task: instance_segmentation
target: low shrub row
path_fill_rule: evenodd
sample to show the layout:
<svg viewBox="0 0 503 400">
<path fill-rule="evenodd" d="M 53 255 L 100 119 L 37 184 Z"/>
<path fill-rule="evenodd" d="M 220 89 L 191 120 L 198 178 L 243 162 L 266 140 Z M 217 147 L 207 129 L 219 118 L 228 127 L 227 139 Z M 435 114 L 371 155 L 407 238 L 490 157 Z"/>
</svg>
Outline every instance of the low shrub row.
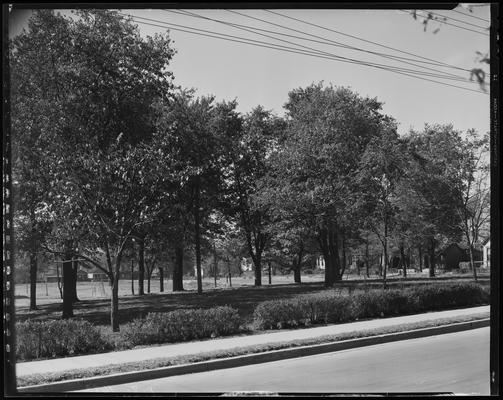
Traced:
<svg viewBox="0 0 503 400">
<path fill-rule="evenodd" d="M 95 353 L 111 350 L 112 346 L 102 335 L 101 331 L 90 323 L 82 320 L 53 320 L 51 321 L 27 321 L 16 324 L 16 355 L 19 360 L 27 360 L 39 358 L 47 358 L 62 357 L 71 355 Z"/>
<path fill-rule="evenodd" d="M 240 331 L 241 320 L 236 309 L 225 306 L 208 309 L 196 309 L 180 310 L 164 313 L 149 313 L 144 319 L 137 319 L 121 327 L 119 337 L 111 337 L 97 327 L 86 321 L 80 320 L 27 321 L 16 324 L 16 358 L 21 361 L 42 358 L 53 358 L 81 354 L 86 354 L 110 351 L 157 343 L 176 342 L 229 335 Z"/>
<path fill-rule="evenodd" d="M 329 323 L 335 323 L 360 319 L 402 315 L 425 311 L 433 311 L 446 308 L 472 306 L 489 303 L 489 291 L 482 286 L 472 283 L 461 283 L 450 285 L 427 285 L 403 289 L 373 290 L 366 292 L 355 292 L 351 295 L 339 295 L 331 292 L 305 295 L 285 300 L 273 300 L 260 303 L 254 311 L 253 321 L 255 329 L 281 329 L 287 327 L 307 326 L 312 324 Z"/>
<path fill-rule="evenodd" d="M 125 325 L 121 330 L 121 337 L 125 346 L 128 347 L 158 343 L 163 343 L 176 342 L 229 335 L 240 331 L 241 320 L 236 309 L 226 306 L 207 309 L 194 309 L 180 310 L 164 313 L 150 313 L 143 319 L 137 319 Z"/>
</svg>

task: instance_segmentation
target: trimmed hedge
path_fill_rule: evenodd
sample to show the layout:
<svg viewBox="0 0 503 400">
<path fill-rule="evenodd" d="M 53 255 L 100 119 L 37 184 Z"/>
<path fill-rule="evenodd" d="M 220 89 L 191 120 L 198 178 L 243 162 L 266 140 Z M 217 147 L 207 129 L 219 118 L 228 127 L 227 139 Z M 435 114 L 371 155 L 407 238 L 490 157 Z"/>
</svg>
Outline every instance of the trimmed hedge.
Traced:
<svg viewBox="0 0 503 400">
<path fill-rule="evenodd" d="M 351 320 L 352 314 L 350 300 L 349 296 L 340 296 L 334 293 L 320 293 L 299 296 L 295 298 L 283 300 L 273 300 L 260 303 L 254 310 L 254 326 L 259 329 L 280 329 L 289 327 L 306 326 L 313 324 L 342 322 Z"/>
<path fill-rule="evenodd" d="M 463 307 L 489 303 L 489 289 L 474 283 L 460 283 L 448 285 L 427 285 L 404 289 L 373 290 L 346 295 L 340 295 L 330 292 L 299 296 L 295 298 L 284 300 L 273 300 L 260 303 L 255 309 L 253 318 L 255 329 L 281 329 L 287 327 L 307 326 L 311 324 L 335 323 L 361 319 L 410 314 L 418 312 L 431 311 L 453 307 Z"/>
<path fill-rule="evenodd" d="M 112 345 L 105 340 L 102 336 L 100 330 L 87 321 L 81 320 L 55 320 L 51 321 L 31 321 L 21 322 L 16 324 L 16 355 L 19 360 L 27 360 L 41 358 L 45 358 L 62 357 L 72 355 L 93 353 L 106 351 L 111 349 Z"/>
<path fill-rule="evenodd" d="M 177 342 L 228 335 L 240 332 L 241 330 L 240 324 L 241 320 L 236 309 L 226 306 L 207 309 L 194 309 L 180 310 L 164 313 L 150 313 L 143 319 L 137 319 L 125 325 L 121 330 L 121 336 L 124 347 L 133 347 L 139 345 L 148 345 L 146 344 Z"/>
</svg>

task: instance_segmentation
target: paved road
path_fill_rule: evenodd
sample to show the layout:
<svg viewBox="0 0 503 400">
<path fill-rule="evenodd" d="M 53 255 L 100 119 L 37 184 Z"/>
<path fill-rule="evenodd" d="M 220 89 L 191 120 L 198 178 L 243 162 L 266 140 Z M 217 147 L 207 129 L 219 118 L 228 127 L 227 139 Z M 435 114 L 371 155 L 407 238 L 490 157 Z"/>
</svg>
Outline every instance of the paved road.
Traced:
<svg viewBox="0 0 503 400">
<path fill-rule="evenodd" d="M 345 392 L 451 392 L 459 394 L 489 394 L 489 327 L 461 332 L 384 344 L 319 355 L 235 368 L 158 379 L 89 390 L 93 392 L 161 392 L 169 393 L 194 392 L 263 391 L 282 392 L 322 392 L 326 393 Z"/>
</svg>

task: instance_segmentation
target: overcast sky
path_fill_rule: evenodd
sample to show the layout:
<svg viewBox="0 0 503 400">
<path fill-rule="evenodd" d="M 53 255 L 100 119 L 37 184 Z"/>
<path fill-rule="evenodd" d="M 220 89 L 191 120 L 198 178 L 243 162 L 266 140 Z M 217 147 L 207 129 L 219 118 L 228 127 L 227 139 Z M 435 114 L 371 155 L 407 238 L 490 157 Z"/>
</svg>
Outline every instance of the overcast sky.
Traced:
<svg viewBox="0 0 503 400">
<path fill-rule="evenodd" d="M 290 90 L 321 81 L 338 86 L 347 86 L 364 96 L 377 97 L 384 105 L 384 111 L 399 121 L 399 133 L 406 133 L 410 128 L 421 129 L 425 123 L 451 123 L 459 130 L 474 128 L 483 134 L 489 130 L 489 95 L 447 86 L 367 66 L 314 57 L 217 39 L 171 29 L 170 34 L 177 52 L 169 67 L 175 74 L 175 84 L 196 88 L 199 95 L 215 94 L 217 100 L 238 100 L 240 112 L 247 112 L 259 104 L 281 116 Z M 484 27 L 489 27 L 489 6 L 476 6 L 472 14 L 460 6 L 453 11 L 435 10 L 438 18 L 446 17 L 448 25 L 429 22 L 426 33 L 420 20 L 414 20 L 410 14 L 397 10 L 271 10 L 327 29 L 312 26 L 261 10 L 235 10 L 245 15 L 262 19 L 281 26 L 275 26 L 224 10 L 188 10 L 198 15 L 233 23 L 323 41 L 336 41 L 338 46 L 310 42 L 294 37 L 272 35 L 292 43 L 282 42 L 241 30 L 224 24 L 162 10 L 122 10 L 123 13 L 178 25 L 178 29 L 190 30 L 189 27 L 272 43 L 307 50 L 299 45 L 357 61 L 372 62 L 436 74 L 453 74 L 468 81 L 462 82 L 429 76 L 422 77 L 479 91 L 478 85 L 468 82 L 470 68 L 483 66 L 475 61 L 476 51 L 487 53 L 489 49 L 489 36 Z M 17 34 L 25 23 L 27 12 L 15 14 L 11 21 L 11 32 Z M 369 54 L 368 50 L 413 59 L 416 66 L 400 63 L 396 60 Z M 143 24 L 137 19 L 141 33 L 147 36 L 167 29 Z M 417 55 L 463 69 L 445 68 L 430 64 L 421 64 Z M 355 39 L 360 38 L 410 53 L 406 54 Z M 341 47 L 349 45 L 368 51 L 357 51 Z M 422 69 L 417 66 L 425 66 L 436 71 Z M 156 25 L 160 22 L 142 20 Z M 439 26 L 439 32 L 432 33 Z"/>
</svg>

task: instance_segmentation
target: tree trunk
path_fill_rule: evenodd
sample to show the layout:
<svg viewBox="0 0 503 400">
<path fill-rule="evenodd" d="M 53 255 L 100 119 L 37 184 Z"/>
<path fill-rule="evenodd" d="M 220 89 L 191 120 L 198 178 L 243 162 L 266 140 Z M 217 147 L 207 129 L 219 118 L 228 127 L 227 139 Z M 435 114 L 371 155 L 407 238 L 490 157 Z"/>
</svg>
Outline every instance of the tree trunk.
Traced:
<svg viewBox="0 0 503 400">
<path fill-rule="evenodd" d="M 145 248 L 144 237 L 143 237 L 138 240 L 138 268 L 139 272 L 138 281 L 138 293 L 141 297 L 145 294 L 144 289 L 145 265 L 145 260 L 144 256 L 145 252 L 144 253 Z"/>
<path fill-rule="evenodd" d="M 38 263 L 36 251 L 31 251 L 30 254 L 30 310 L 37 310 L 36 301 L 36 296 L 37 276 Z"/>
<path fill-rule="evenodd" d="M 261 286 L 262 267 L 261 264 L 261 254 L 256 254 L 255 257 L 253 257 L 254 266 L 255 270 L 255 286 Z"/>
<path fill-rule="evenodd" d="M 151 273 L 148 273 L 147 276 L 147 293 L 151 294 Z"/>
<path fill-rule="evenodd" d="M 131 291 L 133 296 L 135 294 L 134 289 L 134 261 L 135 260 L 131 259 Z"/>
<path fill-rule="evenodd" d="M 346 245 L 346 237 L 344 233 L 342 235 L 341 245 L 342 249 L 342 265 L 340 273 L 340 276 L 338 280 L 342 280 L 342 278 L 346 269 L 347 264 Z"/>
<path fill-rule="evenodd" d="M 62 269 L 63 281 L 63 311 L 62 318 L 67 319 L 73 317 L 73 293 L 72 289 L 73 277 L 73 272 L 72 251 L 65 251 Z"/>
<path fill-rule="evenodd" d="M 477 275 L 476 268 L 474 260 L 473 247 L 471 244 L 469 247 L 470 265 L 472 269 L 473 273 L 474 281 L 477 282 Z"/>
<path fill-rule="evenodd" d="M 161 293 L 164 292 L 164 269 L 161 267 L 159 267 L 160 286 L 160 291 Z"/>
<path fill-rule="evenodd" d="M 400 243 L 400 261 L 403 273 L 403 278 L 406 278 L 407 276 L 407 267 L 405 257 L 404 244 L 402 243 Z"/>
<path fill-rule="evenodd" d="M 231 269 L 231 265 L 230 267 L 231 263 L 229 258 L 227 261 L 228 272 L 229 286 L 232 287 L 232 283 L 231 278 L 232 278 Z"/>
<path fill-rule="evenodd" d="M 60 275 L 60 271 L 59 264 L 58 262 L 56 265 L 57 280 L 57 284 L 60 295 L 60 299 L 62 300 L 63 299 L 62 282 Z"/>
<path fill-rule="evenodd" d="M 74 255 L 73 259 L 72 280 L 72 285 L 71 287 L 73 302 L 79 302 L 80 300 L 78 299 L 77 292 L 78 272 L 78 257 Z"/>
<path fill-rule="evenodd" d="M 332 227 L 329 233 L 329 253 L 331 260 L 332 275 L 332 279 L 331 286 L 336 282 L 340 281 L 342 278 L 343 269 L 341 267 L 341 261 L 339 255 L 339 244 L 337 231 Z"/>
<path fill-rule="evenodd" d="M 119 277 L 117 272 L 111 281 L 112 285 L 111 306 L 111 324 L 113 332 L 119 332 L 119 320 L 118 316 L 119 310 L 118 304 L 119 304 L 118 292 L 119 284 Z"/>
<path fill-rule="evenodd" d="M 297 257 L 297 260 L 294 260 L 294 282 L 300 284 L 301 284 L 301 268 L 302 250 L 302 246 Z"/>
<path fill-rule="evenodd" d="M 339 254 L 337 233 L 331 223 L 327 223 L 328 227 L 322 229 L 320 236 L 320 245 L 325 261 L 325 286 L 329 287 L 341 279 Z"/>
<path fill-rule="evenodd" d="M 217 285 L 217 281 L 218 263 L 216 247 L 215 242 L 213 247 L 214 257 L 214 286 L 216 289 Z"/>
<path fill-rule="evenodd" d="M 201 237 L 200 230 L 200 207 L 199 203 L 200 189 L 199 185 L 200 181 L 200 177 L 197 175 L 196 180 L 194 196 L 194 225 L 196 262 L 197 282 L 197 293 L 202 295 L 202 287 L 201 264 L 201 245 L 200 241 Z"/>
<path fill-rule="evenodd" d="M 423 268 L 423 257 L 422 246 L 420 243 L 418 247 L 419 265 L 419 271 L 422 272 Z"/>
<path fill-rule="evenodd" d="M 184 291 L 183 284 L 183 263 L 184 251 L 183 244 L 176 246 L 175 249 L 175 261 L 173 271 L 173 291 Z"/>
<path fill-rule="evenodd" d="M 369 270 L 370 270 L 369 265 L 369 248 L 368 235 L 365 242 L 365 258 L 366 272 L 366 276 L 369 277 L 370 277 Z"/>
<path fill-rule="evenodd" d="M 333 282 L 332 275 L 331 258 L 329 252 L 328 228 L 324 227 L 320 229 L 318 238 L 320 249 L 323 255 L 324 260 L 325 264 L 324 283 L 325 287 L 330 287 Z"/>
<path fill-rule="evenodd" d="M 383 266 L 382 271 L 383 283 L 383 287 L 386 289 L 387 286 L 386 277 L 388 265 L 388 243 L 387 238 L 388 232 L 387 219 L 385 218 L 384 230 L 383 249 Z"/>
<path fill-rule="evenodd" d="M 301 265 L 297 264 L 294 269 L 294 282 L 300 284 L 301 284 L 301 273 L 300 266 Z"/>
<path fill-rule="evenodd" d="M 272 283 L 272 274 L 271 263 L 272 262 L 268 261 L 268 282 L 270 286 Z"/>
<path fill-rule="evenodd" d="M 435 240 L 434 238 L 430 238 L 429 255 L 430 259 L 429 260 L 429 276 L 431 277 L 435 277 Z"/>
</svg>

